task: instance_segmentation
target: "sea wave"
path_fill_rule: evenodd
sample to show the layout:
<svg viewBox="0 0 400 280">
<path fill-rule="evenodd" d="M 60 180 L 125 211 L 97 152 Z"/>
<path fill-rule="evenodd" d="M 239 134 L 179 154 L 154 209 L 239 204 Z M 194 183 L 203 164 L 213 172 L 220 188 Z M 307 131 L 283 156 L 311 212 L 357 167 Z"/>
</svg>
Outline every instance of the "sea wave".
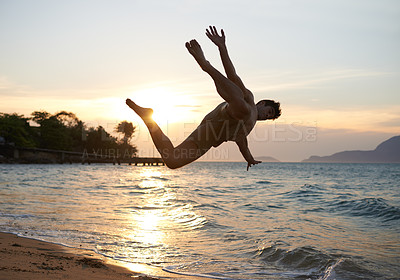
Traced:
<svg viewBox="0 0 400 280">
<path fill-rule="evenodd" d="M 262 181 L 258 181 L 255 183 L 260 184 L 273 184 L 273 182 L 266 180 L 260 180 Z"/>
<path fill-rule="evenodd" d="M 35 216 L 36 215 L 26 214 L 16 214 L 4 213 L 0 212 L 0 218 L 3 217 L 15 219 L 25 219 L 34 218 Z"/>
<path fill-rule="evenodd" d="M 256 252 L 256 257 L 267 263 L 273 263 L 280 266 L 293 269 L 302 270 L 318 274 L 320 274 L 322 270 L 336 260 L 330 256 L 319 251 L 311 247 L 301 247 L 293 249 L 289 249 L 281 248 L 273 244 L 272 246 L 261 248 Z"/>
<path fill-rule="evenodd" d="M 276 268 L 275 275 L 288 276 L 286 271 L 290 271 L 292 278 L 299 279 L 312 279 L 323 280 L 346 279 L 358 280 L 375 279 L 380 279 L 381 275 L 369 270 L 365 267 L 361 266 L 355 261 L 351 257 L 342 255 L 325 253 L 314 248 L 307 246 L 290 249 L 285 248 L 278 245 L 272 245 L 272 246 L 260 248 L 255 255 L 256 258 L 260 259 L 268 265 Z"/>
<path fill-rule="evenodd" d="M 385 199 L 381 198 L 362 198 L 364 199 L 348 200 L 342 200 L 331 203 L 332 210 L 336 212 L 339 211 L 352 216 L 363 217 L 376 218 L 380 219 L 384 222 L 388 222 L 400 220 L 400 208 L 395 206 L 390 205 Z"/>
</svg>

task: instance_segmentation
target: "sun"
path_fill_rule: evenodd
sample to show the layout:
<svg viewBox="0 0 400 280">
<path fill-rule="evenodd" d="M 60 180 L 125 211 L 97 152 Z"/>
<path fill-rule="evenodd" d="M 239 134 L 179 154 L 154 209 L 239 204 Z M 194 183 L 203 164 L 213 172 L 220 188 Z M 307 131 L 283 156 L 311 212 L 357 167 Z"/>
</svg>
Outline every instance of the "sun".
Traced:
<svg viewBox="0 0 400 280">
<path fill-rule="evenodd" d="M 171 123 L 180 122 L 186 120 L 190 117 L 192 106 L 194 102 L 191 98 L 180 93 L 176 92 L 164 87 L 154 87 L 133 92 L 129 95 L 132 100 L 137 104 L 144 107 L 152 108 L 154 112 L 153 115 L 153 119 L 158 123 Z"/>
</svg>

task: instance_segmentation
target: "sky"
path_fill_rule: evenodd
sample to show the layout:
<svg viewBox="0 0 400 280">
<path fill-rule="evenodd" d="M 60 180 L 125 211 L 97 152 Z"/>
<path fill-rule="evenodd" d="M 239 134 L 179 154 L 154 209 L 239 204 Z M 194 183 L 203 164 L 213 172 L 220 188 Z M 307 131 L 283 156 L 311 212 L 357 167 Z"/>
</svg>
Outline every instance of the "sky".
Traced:
<svg viewBox="0 0 400 280">
<path fill-rule="evenodd" d="M 400 133 L 400 2 L 396 0 L 330 0 L 197 1 L 73 0 L 65 1 L 43 0 L 0 0 L 0 112 L 22 114 L 29 117 L 33 111 L 44 110 L 53 113 L 63 110 L 72 112 L 90 126 L 102 125 L 110 133 L 121 120 L 131 121 L 138 127 L 134 140 L 142 156 L 157 155 L 142 121 L 125 104 L 125 99 L 129 97 L 140 105 L 154 108 L 154 118 L 166 132 L 176 146 L 199 124 L 204 116 L 223 100 L 217 94 L 212 80 L 201 70 L 185 48 L 185 42 L 195 38 L 200 43 L 208 60 L 223 73 L 218 50 L 205 35 L 205 29 L 211 24 L 224 29 L 229 52 L 238 74 L 257 99 L 273 99 L 280 102 L 283 112 L 279 120 L 260 122 L 249 136 L 249 145 L 254 157 L 271 156 L 283 161 L 300 161 L 312 155 L 322 156 L 345 150 L 373 150 L 381 142 Z M 225 143 L 204 156 L 204 160 L 240 160 L 241 156 L 234 143 Z"/>
</svg>

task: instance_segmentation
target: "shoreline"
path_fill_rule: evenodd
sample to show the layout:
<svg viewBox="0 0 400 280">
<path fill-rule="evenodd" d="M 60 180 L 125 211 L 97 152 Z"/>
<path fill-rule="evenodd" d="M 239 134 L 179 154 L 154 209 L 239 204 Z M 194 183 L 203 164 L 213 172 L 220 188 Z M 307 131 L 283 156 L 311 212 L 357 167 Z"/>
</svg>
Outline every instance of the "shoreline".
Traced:
<svg viewBox="0 0 400 280">
<path fill-rule="evenodd" d="M 19 236 L 9 233 L 0 232 L 0 279 L 65 279 L 92 279 L 107 280 L 120 279 L 120 280 L 133 278 L 140 280 L 161 280 L 141 273 L 135 272 L 104 257 L 93 252 L 81 249 L 75 249 L 52 243 Z"/>
<path fill-rule="evenodd" d="M 208 278 L 196 276 L 177 274 L 165 271 L 161 268 L 155 267 L 149 265 L 136 263 L 130 263 L 114 260 L 89 250 L 70 247 L 63 245 L 31 238 L 18 236 L 17 234 L 4 232 L 0 232 L 0 280 L 18 279 L 21 280 L 45 280 L 62 279 L 85 280 L 91 279 L 102 280 L 122 280 L 126 279 L 147 280 L 203 280 Z"/>
</svg>

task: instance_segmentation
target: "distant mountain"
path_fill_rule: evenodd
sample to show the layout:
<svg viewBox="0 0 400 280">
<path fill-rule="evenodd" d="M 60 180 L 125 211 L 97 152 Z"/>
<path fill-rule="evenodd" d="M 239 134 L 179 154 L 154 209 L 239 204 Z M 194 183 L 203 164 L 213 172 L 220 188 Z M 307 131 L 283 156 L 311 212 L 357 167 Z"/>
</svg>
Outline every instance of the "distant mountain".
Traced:
<svg viewBox="0 0 400 280">
<path fill-rule="evenodd" d="M 376 149 L 371 151 L 359 151 L 361 150 L 347 151 L 340 152 L 329 156 L 312 156 L 308 159 L 302 161 L 305 162 L 332 162 L 355 163 L 400 163 L 400 136 L 395 136 L 385 141 L 378 145 Z"/>
<path fill-rule="evenodd" d="M 259 156 L 254 158 L 257 160 L 259 160 L 263 162 L 280 162 L 280 161 L 272 157 L 268 156 Z"/>
</svg>

